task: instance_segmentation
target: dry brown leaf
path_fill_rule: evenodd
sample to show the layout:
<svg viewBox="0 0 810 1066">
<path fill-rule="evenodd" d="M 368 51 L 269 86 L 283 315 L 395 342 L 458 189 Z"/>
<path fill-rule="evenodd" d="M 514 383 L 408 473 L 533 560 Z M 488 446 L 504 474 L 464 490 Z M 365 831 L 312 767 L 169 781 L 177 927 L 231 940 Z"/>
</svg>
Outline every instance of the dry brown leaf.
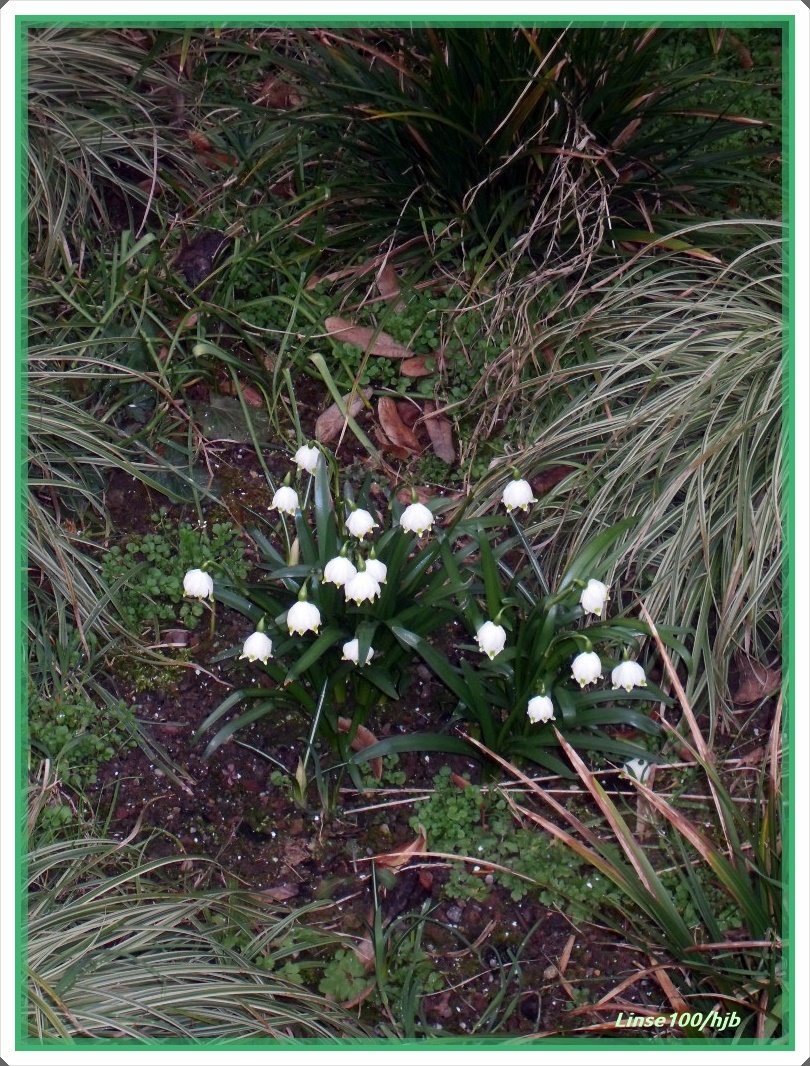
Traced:
<svg viewBox="0 0 810 1066">
<path fill-rule="evenodd" d="M 298 896 L 300 888 L 298 884 L 293 884 L 285 883 L 272 886 L 262 890 L 259 897 L 265 897 L 278 902 L 282 902 L 288 899 Z"/>
<path fill-rule="evenodd" d="M 361 993 L 352 999 L 341 1004 L 342 1008 L 345 1010 L 350 1010 L 359 1005 L 369 996 L 376 986 L 376 977 Z"/>
<path fill-rule="evenodd" d="M 195 150 L 201 156 L 202 160 L 209 169 L 218 169 L 222 167 L 235 167 L 238 163 L 237 157 L 214 150 L 210 141 L 206 136 L 198 131 L 188 130 L 187 136 Z"/>
<path fill-rule="evenodd" d="M 748 70 L 753 69 L 754 63 L 750 51 L 746 48 L 738 38 L 733 35 L 729 35 L 730 41 L 737 52 L 740 60 L 740 64 L 743 69 Z"/>
<path fill-rule="evenodd" d="M 418 403 L 410 400 L 397 401 L 397 409 L 399 416 L 404 424 L 413 430 L 416 423 L 420 418 L 422 414 L 422 409 Z"/>
<path fill-rule="evenodd" d="M 361 725 L 357 729 L 350 745 L 353 751 L 360 751 L 378 743 L 376 736 L 369 730 Z M 383 762 L 381 757 L 377 757 L 368 761 L 376 780 L 381 780 L 383 769 Z M 339 732 L 346 733 L 350 731 L 352 724 L 350 719 L 339 717 L 338 722 Z"/>
<path fill-rule="evenodd" d="M 405 359 L 413 357 L 413 352 L 405 346 L 398 343 L 388 334 L 371 327 L 357 326 L 347 320 L 335 316 L 325 319 L 325 327 L 328 333 L 341 341 L 359 346 L 363 351 L 376 356 Z"/>
<path fill-rule="evenodd" d="M 376 282 L 379 293 L 382 298 L 389 301 L 396 299 L 400 294 L 400 288 L 398 276 L 393 266 L 390 262 L 386 262 L 377 275 Z M 398 301 L 394 309 L 399 313 L 404 310 L 406 305 L 403 301 Z"/>
<path fill-rule="evenodd" d="M 345 418 L 336 402 L 329 407 L 319 416 L 315 424 L 315 439 L 322 443 L 327 443 L 337 438 L 344 428 Z M 343 403 L 351 417 L 355 416 L 361 411 L 372 392 L 371 387 L 343 396 Z"/>
<path fill-rule="evenodd" d="M 387 455 L 402 461 L 407 461 L 413 454 L 411 449 L 394 445 L 386 436 L 379 426 L 375 426 L 373 433 L 375 439 L 380 446 L 380 450 Z"/>
<path fill-rule="evenodd" d="M 685 1001 L 669 976 L 665 967 L 661 966 L 652 970 L 652 975 L 659 985 L 666 996 L 673 1011 L 680 1013 L 689 1011 L 689 1003 Z M 651 957 L 651 962 L 654 964 L 658 961 Z"/>
<path fill-rule="evenodd" d="M 548 492 L 558 483 L 566 477 L 569 473 L 573 472 L 576 468 L 569 465 L 556 465 L 542 472 L 531 480 L 531 485 L 535 494 L 539 496 Z"/>
<path fill-rule="evenodd" d="M 396 851 L 374 857 L 374 863 L 378 866 L 394 869 L 399 869 L 409 863 L 414 856 L 425 852 L 427 843 L 426 832 L 423 826 L 419 825 L 419 834 L 411 843 Z"/>
<path fill-rule="evenodd" d="M 286 82 L 269 74 L 262 84 L 255 102 L 258 105 L 274 109 L 285 109 L 299 106 L 303 98 Z"/>
<path fill-rule="evenodd" d="M 416 492 L 416 502 L 427 504 L 434 498 L 434 494 L 427 488 L 419 487 L 405 488 L 399 490 L 396 494 L 396 499 L 406 506 L 413 502 L 412 493 Z"/>
<path fill-rule="evenodd" d="M 176 331 L 192 328 L 196 326 L 198 321 L 198 316 L 197 312 L 186 312 L 184 315 L 174 319 L 169 324 L 169 330 Z"/>
<path fill-rule="evenodd" d="M 223 379 L 218 384 L 218 390 L 222 395 L 229 396 L 236 396 L 241 395 L 247 405 L 256 408 L 264 407 L 264 399 L 260 392 L 251 386 L 247 385 L 239 384 L 238 388 L 231 379 Z"/>
<path fill-rule="evenodd" d="M 764 764 L 766 757 L 766 750 L 764 746 L 759 746 L 737 759 L 737 765 L 742 766 L 758 766 Z"/>
<path fill-rule="evenodd" d="M 733 702 L 740 705 L 747 705 L 755 703 L 765 698 L 776 691 L 781 683 L 781 672 L 771 668 L 759 662 L 740 655 L 736 660 L 739 671 L 739 678 L 737 687 L 732 696 Z"/>
<path fill-rule="evenodd" d="M 558 969 L 560 976 L 564 975 L 568 965 L 573 947 L 576 941 L 576 935 L 571 933 L 559 960 Z"/>
<path fill-rule="evenodd" d="M 411 378 L 427 377 L 435 373 L 437 368 L 437 361 L 436 357 L 419 356 L 403 360 L 400 366 L 400 371 L 402 375 Z"/>
<path fill-rule="evenodd" d="M 358 959 L 363 965 L 367 971 L 373 968 L 375 961 L 375 956 L 374 947 L 370 937 L 368 935 L 361 941 L 352 947 L 353 952 Z"/>
<path fill-rule="evenodd" d="M 431 401 L 427 401 L 424 406 L 425 413 L 424 424 L 427 430 L 435 455 L 446 463 L 451 464 L 455 461 L 455 451 L 453 441 L 453 433 L 451 423 L 441 412 L 437 411 L 436 405 Z"/>
<path fill-rule="evenodd" d="M 620 133 L 614 139 L 611 146 L 614 151 L 631 139 L 641 124 L 641 119 L 637 118 L 630 121 Z"/>
<path fill-rule="evenodd" d="M 292 837 L 285 842 L 283 849 L 283 859 L 289 866 L 295 867 L 313 857 L 308 847 L 305 839 L 300 839 L 296 837 Z"/>
<path fill-rule="evenodd" d="M 422 448 L 412 429 L 405 425 L 399 415 L 396 402 L 390 397 L 382 397 L 378 404 L 378 415 L 381 426 L 389 441 L 397 447 L 406 449 L 411 453 L 420 453 Z"/>
<path fill-rule="evenodd" d="M 292 178 L 283 178 L 269 187 L 269 192 L 283 199 L 288 200 L 293 199 L 297 193 Z"/>
<path fill-rule="evenodd" d="M 451 773 L 450 776 L 451 781 L 458 787 L 463 789 L 471 787 L 471 782 L 465 778 L 455 773 Z"/>
<path fill-rule="evenodd" d="M 212 145 L 209 139 L 203 134 L 194 130 L 187 130 L 187 136 L 192 145 L 197 152 L 208 152 L 212 151 Z"/>
</svg>

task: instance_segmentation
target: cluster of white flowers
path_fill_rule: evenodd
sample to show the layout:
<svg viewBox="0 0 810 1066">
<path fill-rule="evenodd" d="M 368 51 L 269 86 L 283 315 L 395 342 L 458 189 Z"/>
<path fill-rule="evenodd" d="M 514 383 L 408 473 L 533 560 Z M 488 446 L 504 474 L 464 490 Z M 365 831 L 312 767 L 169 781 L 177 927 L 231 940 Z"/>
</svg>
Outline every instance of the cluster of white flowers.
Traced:
<svg viewBox="0 0 810 1066">
<path fill-rule="evenodd" d="M 323 573 L 324 582 L 343 588 L 346 599 L 359 605 L 367 601 L 372 602 L 381 595 L 381 587 L 387 581 L 387 566 L 373 556 L 364 560 L 358 559 L 359 567 L 352 562 L 344 545 L 341 554 L 326 562 Z M 307 600 L 305 594 L 289 608 L 286 620 L 290 634 L 317 633 L 322 623 L 319 608 Z M 402 529 L 407 532 L 415 532 L 420 537 L 433 526 L 434 517 L 429 508 L 420 503 L 413 503 L 405 509 L 399 520 Z M 272 655 L 272 642 L 261 627 L 245 640 L 240 658 L 266 663 Z M 379 524 L 367 509 L 353 507 L 345 522 L 347 534 L 362 542 Z M 209 598 L 213 593 L 213 582 L 209 575 L 199 569 L 187 573 L 184 583 L 185 595 Z M 299 507 L 298 493 L 290 485 L 282 485 L 274 493 L 271 508 L 294 517 Z M 321 456 L 320 450 L 313 445 L 303 445 L 295 452 L 294 459 L 298 470 L 315 475 Z M 343 645 L 343 660 L 359 663 L 359 640 L 355 638 Z M 363 665 L 368 664 L 375 652 L 370 647 Z"/>
<path fill-rule="evenodd" d="M 381 595 L 381 586 L 387 579 L 387 566 L 372 555 L 364 560 L 358 558 L 359 568 L 350 559 L 345 545 L 340 554 L 327 562 L 323 572 L 323 581 L 343 588 L 346 599 L 359 605 L 367 601 L 372 602 Z M 320 610 L 307 601 L 305 592 L 287 613 L 287 624 L 290 634 L 317 633 L 321 623 Z M 493 661 L 505 648 L 507 639 L 506 629 L 496 621 L 484 621 L 477 631 L 476 640 L 480 651 Z M 571 676 L 582 688 L 603 678 L 602 664 L 597 653 L 589 649 L 580 653 L 571 662 Z M 399 521 L 401 528 L 420 537 L 433 526 L 435 516 L 424 504 L 415 502 L 404 509 Z M 601 618 L 609 596 L 609 588 L 602 582 L 591 577 L 583 588 L 579 601 L 583 612 Z M 638 662 L 626 658 L 611 671 L 613 690 L 647 686 L 645 672 Z M 525 511 L 536 499 L 528 481 L 516 477 L 503 490 L 502 501 L 508 512 L 518 509 Z M 266 663 L 272 652 L 272 642 L 261 627 L 246 639 L 240 658 Z M 347 533 L 361 542 L 379 524 L 367 510 L 353 507 L 345 522 Z M 190 597 L 207 598 L 213 597 L 213 580 L 203 569 L 189 570 L 184 579 L 184 593 Z M 542 692 L 529 700 L 527 713 L 533 724 L 555 721 L 554 704 L 550 696 Z M 298 494 L 289 486 L 283 485 L 274 493 L 272 508 L 294 516 L 299 506 Z M 314 474 L 321 457 L 318 447 L 303 445 L 293 456 L 299 470 Z M 343 645 L 343 660 L 359 663 L 359 640 L 355 638 Z M 375 650 L 370 647 L 363 666 L 371 660 Z"/>
</svg>

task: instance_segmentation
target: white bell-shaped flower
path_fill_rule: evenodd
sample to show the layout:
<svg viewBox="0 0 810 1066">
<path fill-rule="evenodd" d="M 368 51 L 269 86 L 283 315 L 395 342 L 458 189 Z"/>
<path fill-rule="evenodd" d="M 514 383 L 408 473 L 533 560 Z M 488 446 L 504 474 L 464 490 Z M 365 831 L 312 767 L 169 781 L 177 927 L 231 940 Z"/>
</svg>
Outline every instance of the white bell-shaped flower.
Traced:
<svg viewBox="0 0 810 1066">
<path fill-rule="evenodd" d="M 378 525 L 371 514 L 366 510 L 359 508 L 352 511 L 349 515 L 346 521 L 346 529 L 352 535 L 361 540 Z"/>
<path fill-rule="evenodd" d="M 287 614 L 287 624 L 290 634 L 296 633 L 302 635 L 308 631 L 317 632 L 321 622 L 320 612 L 316 606 L 305 600 L 300 600 L 291 606 Z"/>
<path fill-rule="evenodd" d="M 359 640 L 355 638 L 343 645 L 343 654 L 342 659 L 346 661 L 351 661 L 359 666 Z M 363 665 L 367 664 L 375 654 L 374 648 L 369 647 L 367 655 Z"/>
<path fill-rule="evenodd" d="M 592 651 L 579 653 L 572 663 L 572 677 L 583 687 L 603 677 L 601 662 L 597 654 Z"/>
<path fill-rule="evenodd" d="M 603 611 L 607 600 L 609 591 L 607 586 L 603 583 L 595 579 L 590 579 L 587 585 L 583 590 L 580 599 L 580 604 L 586 614 L 594 614 L 598 617 L 601 617 Z"/>
<path fill-rule="evenodd" d="M 536 696 L 529 700 L 527 711 L 528 716 L 532 723 L 555 721 L 554 706 L 550 697 L 543 695 L 541 696 Z"/>
<path fill-rule="evenodd" d="M 183 581 L 184 594 L 187 596 L 201 599 L 210 598 L 213 594 L 213 579 L 207 572 L 201 569 L 191 569 L 185 575 Z"/>
<path fill-rule="evenodd" d="M 298 470 L 303 470 L 311 474 L 315 473 L 320 453 L 319 448 L 302 445 L 296 452 L 294 457 Z"/>
<path fill-rule="evenodd" d="M 357 574 L 357 570 L 353 563 L 345 556 L 340 555 L 328 561 L 324 569 L 324 581 L 327 583 L 332 583 L 339 587 L 344 585 Z"/>
<path fill-rule="evenodd" d="M 625 660 L 617 665 L 612 671 L 611 677 L 613 690 L 622 688 L 629 692 L 635 687 L 646 687 L 646 676 L 643 667 L 637 662 L 630 660 Z"/>
<path fill-rule="evenodd" d="M 275 493 L 270 507 L 281 512 L 294 516 L 299 505 L 298 495 L 294 489 L 289 486 L 281 486 Z"/>
<path fill-rule="evenodd" d="M 531 486 L 528 481 L 521 479 L 515 479 L 508 483 L 504 489 L 502 496 L 502 501 L 508 513 L 517 508 L 527 512 L 530 504 L 536 502 Z"/>
<path fill-rule="evenodd" d="M 424 505 L 420 503 L 413 503 L 405 509 L 400 518 L 400 526 L 407 532 L 416 532 L 420 538 L 424 532 L 430 529 L 434 521 L 434 517 L 431 511 Z"/>
<path fill-rule="evenodd" d="M 476 638 L 480 651 L 492 660 L 504 649 L 506 642 L 506 631 L 502 626 L 491 621 L 486 621 L 477 631 Z"/>
<path fill-rule="evenodd" d="M 387 566 L 381 561 L 372 557 L 365 561 L 365 571 L 370 574 L 380 585 L 385 583 L 387 578 Z"/>
<path fill-rule="evenodd" d="M 381 589 L 379 584 L 368 570 L 360 570 L 343 586 L 346 599 L 359 604 L 367 600 L 372 601 L 381 594 Z"/>
<path fill-rule="evenodd" d="M 242 653 L 239 658 L 243 659 L 247 658 L 251 662 L 258 660 L 265 663 L 272 654 L 272 641 L 266 634 L 260 631 L 256 631 L 245 640 Z"/>
</svg>

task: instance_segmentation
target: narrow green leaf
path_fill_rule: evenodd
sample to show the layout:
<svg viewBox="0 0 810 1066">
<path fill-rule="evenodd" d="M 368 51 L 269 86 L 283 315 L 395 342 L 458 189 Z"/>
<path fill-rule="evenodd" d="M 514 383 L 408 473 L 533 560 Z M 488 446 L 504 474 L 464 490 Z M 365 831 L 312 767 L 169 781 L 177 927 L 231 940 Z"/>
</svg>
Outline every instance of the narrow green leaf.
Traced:
<svg viewBox="0 0 810 1066">
<path fill-rule="evenodd" d="M 386 738 L 378 743 L 353 754 L 349 761 L 356 764 L 366 762 L 374 758 L 402 752 L 440 752 L 463 755 L 480 761 L 481 757 L 480 751 L 459 738 L 446 736 L 442 734 L 418 733 L 420 734 L 400 735 Z"/>
</svg>

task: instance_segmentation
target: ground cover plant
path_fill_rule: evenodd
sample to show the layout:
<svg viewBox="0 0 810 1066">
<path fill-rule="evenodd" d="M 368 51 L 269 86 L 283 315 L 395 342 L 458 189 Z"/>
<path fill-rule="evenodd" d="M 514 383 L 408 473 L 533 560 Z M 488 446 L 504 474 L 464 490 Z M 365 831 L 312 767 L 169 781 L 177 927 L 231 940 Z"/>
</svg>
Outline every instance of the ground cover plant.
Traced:
<svg viewBox="0 0 810 1066">
<path fill-rule="evenodd" d="M 353 1038 L 426 1041 L 486 1035 L 516 1042 L 566 1035 L 611 1039 L 618 1010 L 676 1017 L 656 1039 L 777 1042 L 788 1038 L 781 824 L 783 263 L 780 30 L 766 27 L 311 29 L 92 29 L 58 25 L 29 30 L 27 409 L 29 456 L 28 600 L 28 1005 L 25 1038 L 38 1047 L 174 1037 L 197 1044 Z M 735 1026 L 693 1022 L 731 1005 Z"/>
</svg>

